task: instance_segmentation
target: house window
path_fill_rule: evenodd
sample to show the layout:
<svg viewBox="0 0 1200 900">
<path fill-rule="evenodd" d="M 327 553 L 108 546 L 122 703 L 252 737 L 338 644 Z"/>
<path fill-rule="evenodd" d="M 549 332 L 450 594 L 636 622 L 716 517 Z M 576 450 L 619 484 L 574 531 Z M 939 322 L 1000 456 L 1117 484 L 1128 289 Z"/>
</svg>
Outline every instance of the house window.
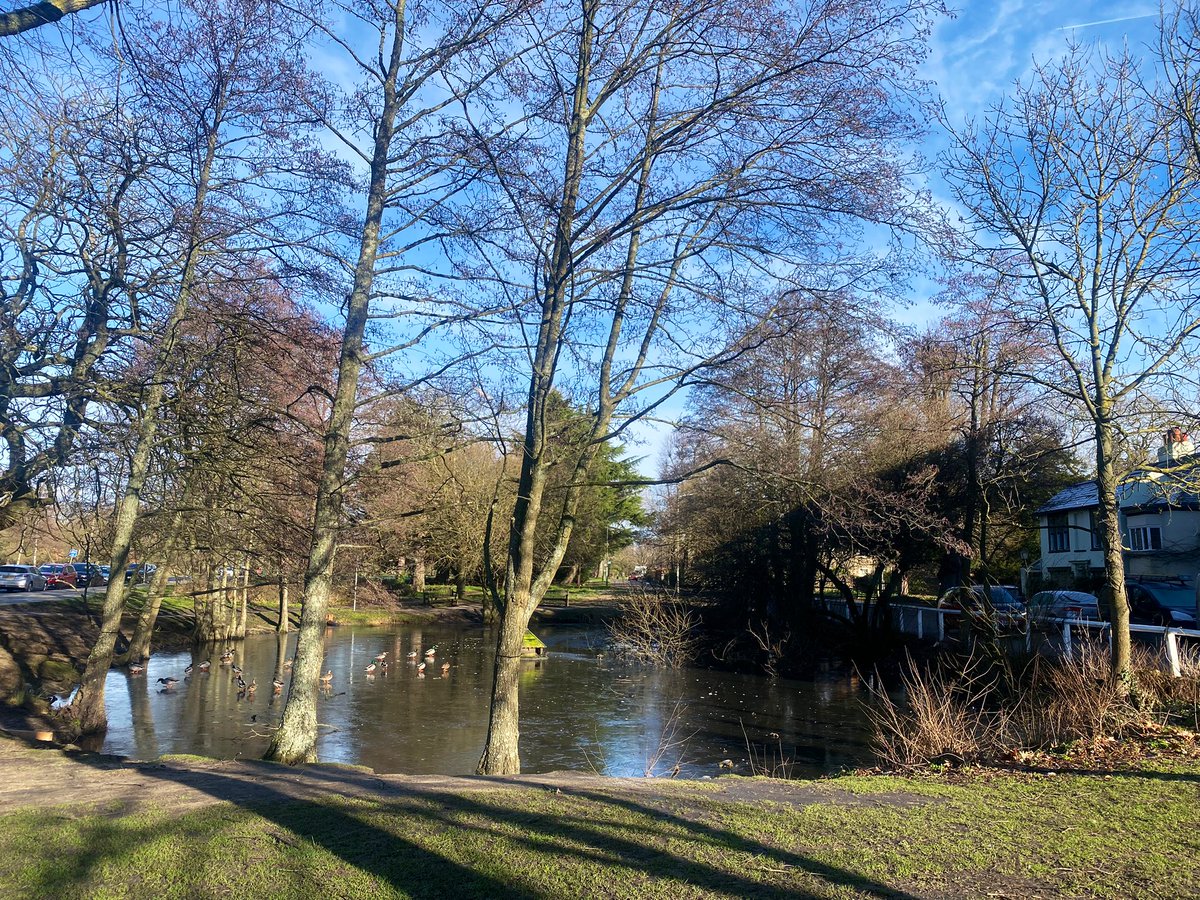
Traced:
<svg viewBox="0 0 1200 900">
<path fill-rule="evenodd" d="M 1161 528 L 1155 526 L 1129 527 L 1129 549 L 1136 552 L 1141 551 L 1162 550 Z"/>
<path fill-rule="evenodd" d="M 1091 546 L 1091 550 L 1096 551 L 1103 550 L 1104 546 L 1103 541 L 1103 532 L 1097 512 L 1093 510 L 1089 514 L 1089 523 Z"/>
<path fill-rule="evenodd" d="M 1068 518 L 1066 514 L 1048 516 L 1047 523 L 1048 551 L 1052 553 L 1059 552 L 1068 552 L 1070 548 L 1070 532 Z"/>
</svg>

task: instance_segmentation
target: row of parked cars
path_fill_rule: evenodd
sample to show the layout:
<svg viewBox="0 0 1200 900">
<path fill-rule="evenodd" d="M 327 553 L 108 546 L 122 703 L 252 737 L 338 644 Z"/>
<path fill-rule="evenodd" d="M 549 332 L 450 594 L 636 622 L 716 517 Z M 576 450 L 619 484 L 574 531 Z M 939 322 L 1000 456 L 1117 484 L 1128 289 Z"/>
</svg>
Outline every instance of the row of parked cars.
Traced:
<svg viewBox="0 0 1200 900">
<path fill-rule="evenodd" d="M 79 588 L 104 586 L 108 584 L 110 573 L 110 566 L 99 566 L 89 563 L 47 564 L 40 567 L 16 564 L 0 565 L 0 587 L 8 591 L 38 591 L 63 587 Z M 129 564 L 125 576 L 125 581 L 146 581 L 158 567 L 152 564 Z"/>
<path fill-rule="evenodd" d="M 995 614 L 1000 620 L 1074 618 L 1095 621 L 1108 621 L 1111 617 L 1107 602 L 1097 595 L 1079 591 L 1051 590 L 1035 593 L 1025 603 L 1013 587 L 1000 585 L 974 585 L 951 589 L 937 602 L 940 608 L 956 609 L 975 614 Z M 1193 629 L 1197 628 L 1197 602 L 1195 588 L 1181 580 L 1131 580 L 1126 582 L 1131 624 L 1138 624 Z"/>
</svg>

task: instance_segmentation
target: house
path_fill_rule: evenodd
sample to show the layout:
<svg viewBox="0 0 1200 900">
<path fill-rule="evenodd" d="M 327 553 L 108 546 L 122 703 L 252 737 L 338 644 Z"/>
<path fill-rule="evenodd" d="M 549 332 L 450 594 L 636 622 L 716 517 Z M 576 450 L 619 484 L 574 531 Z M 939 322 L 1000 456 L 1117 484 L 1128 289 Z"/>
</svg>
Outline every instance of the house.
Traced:
<svg viewBox="0 0 1200 900">
<path fill-rule="evenodd" d="M 1127 576 L 1179 576 L 1191 578 L 1200 571 L 1200 468 L 1187 477 L 1175 473 L 1141 470 L 1131 473 L 1117 490 Z M 1103 547 L 1097 521 L 1098 493 L 1094 480 L 1066 487 L 1039 509 L 1041 559 L 1030 568 L 1048 583 L 1064 586 L 1091 585 L 1102 579 L 1104 570 Z M 1193 462 L 1200 466 L 1200 457 L 1187 435 L 1178 428 L 1170 428 L 1164 435 L 1164 446 L 1158 450 L 1158 467 L 1165 467 Z"/>
</svg>

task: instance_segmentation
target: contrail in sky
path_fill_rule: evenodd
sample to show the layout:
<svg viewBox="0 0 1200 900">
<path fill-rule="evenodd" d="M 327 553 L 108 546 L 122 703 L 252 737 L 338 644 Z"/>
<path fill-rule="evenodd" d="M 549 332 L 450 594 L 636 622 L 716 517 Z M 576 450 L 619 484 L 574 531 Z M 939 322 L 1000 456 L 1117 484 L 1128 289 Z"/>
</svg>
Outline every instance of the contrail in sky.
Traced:
<svg viewBox="0 0 1200 900">
<path fill-rule="evenodd" d="M 1129 16 L 1098 21 L 1063 26 L 1056 30 L 1064 30 L 1077 29 L 1102 25 L 1111 24 L 1140 19 L 1154 17 L 1158 13 L 1149 13 L 1137 15 Z"/>
</svg>

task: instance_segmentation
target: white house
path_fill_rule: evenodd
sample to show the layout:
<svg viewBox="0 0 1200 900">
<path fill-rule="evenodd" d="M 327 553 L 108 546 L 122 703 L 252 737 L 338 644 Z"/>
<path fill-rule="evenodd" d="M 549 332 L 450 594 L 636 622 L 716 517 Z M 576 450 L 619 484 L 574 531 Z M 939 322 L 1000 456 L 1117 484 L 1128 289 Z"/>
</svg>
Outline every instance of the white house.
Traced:
<svg viewBox="0 0 1200 900">
<path fill-rule="evenodd" d="M 1131 474 L 1118 489 L 1121 529 L 1127 574 L 1134 576 L 1182 576 L 1190 578 L 1200 572 L 1200 500 L 1193 480 L 1200 481 L 1200 469 L 1186 481 L 1177 474 L 1140 470 Z M 1100 531 L 1097 527 L 1098 494 L 1095 481 L 1087 481 L 1065 488 L 1039 509 L 1041 559 L 1033 568 L 1050 582 L 1063 585 L 1098 580 L 1103 574 L 1104 566 Z M 1177 427 L 1164 433 L 1164 445 L 1158 452 L 1158 466 L 1167 466 L 1200 459 L 1187 435 Z"/>
</svg>

